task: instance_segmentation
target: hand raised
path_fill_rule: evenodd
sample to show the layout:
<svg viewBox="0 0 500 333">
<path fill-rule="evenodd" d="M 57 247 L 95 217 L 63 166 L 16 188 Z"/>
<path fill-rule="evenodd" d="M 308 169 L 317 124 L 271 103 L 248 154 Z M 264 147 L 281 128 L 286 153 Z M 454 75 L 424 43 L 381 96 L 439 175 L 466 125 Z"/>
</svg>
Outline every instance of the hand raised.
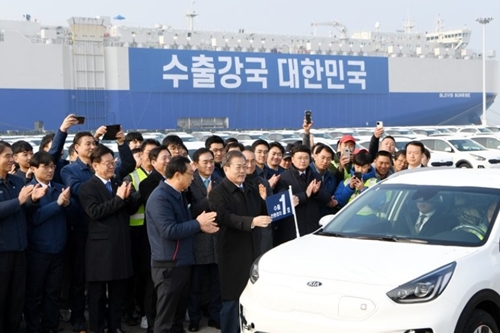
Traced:
<svg viewBox="0 0 500 333">
<path fill-rule="evenodd" d="M 280 178 L 280 175 L 273 175 L 268 181 L 272 189 L 273 187 L 273 190 L 275 186 Z"/>
<path fill-rule="evenodd" d="M 209 195 L 209 194 L 212 190 L 213 186 L 213 183 L 211 179 L 207 188 L 207 199 Z"/>
<path fill-rule="evenodd" d="M 97 140 L 101 139 L 99 138 L 106 134 L 107 130 L 106 126 L 100 126 L 96 131 L 94 135 L 94 138 Z"/>
<path fill-rule="evenodd" d="M 28 186 L 24 186 L 20 191 L 19 196 L 18 194 L 18 199 L 21 205 L 24 204 L 31 195 L 33 191 L 34 186 L 32 185 L 26 185 Z"/>
<path fill-rule="evenodd" d="M 267 191 L 266 187 L 262 184 L 259 184 L 258 186 L 260 197 L 264 200 L 266 200 L 267 196 Z"/>
<path fill-rule="evenodd" d="M 380 128 L 376 128 L 374 131 L 374 136 L 377 138 L 381 138 L 381 137 L 384 133 L 385 132 L 383 128 L 381 126 Z"/>
<path fill-rule="evenodd" d="M 16 165 L 14 164 L 12 164 L 12 166 L 10 170 L 8 172 L 9 174 L 14 175 L 15 175 L 16 171 Z"/>
<path fill-rule="evenodd" d="M 118 188 L 116 194 L 119 197 L 123 200 L 127 199 L 130 193 L 130 191 L 131 183 L 123 182 Z"/>
<path fill-rule="evenodd" d="M 67 132 L 68 129 L 72 126 L 78 124 L 78 120 L 76 119 L 74 114 L 70 114 L 64 119 L 60 127 L 60 131 L 63 132 Z"/>
<path fill-rule="evenodd" d="M 312 193 L 317 193 L 319 190 L 321 186 L 321 183 L 323 182 L 314 180 L 315 184 L 312 190 Z"/>
</svg>

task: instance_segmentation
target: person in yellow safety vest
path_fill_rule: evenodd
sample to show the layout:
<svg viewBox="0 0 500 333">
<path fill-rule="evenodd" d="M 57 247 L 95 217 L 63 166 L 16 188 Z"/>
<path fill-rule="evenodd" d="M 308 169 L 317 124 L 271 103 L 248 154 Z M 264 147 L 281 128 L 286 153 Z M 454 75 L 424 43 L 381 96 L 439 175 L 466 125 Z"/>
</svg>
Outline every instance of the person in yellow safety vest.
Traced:
<svg viewBox="0 0 500 333">
<path fill-rule="evenodd" d="M 334 196 L 338 202 L 339 206 L 342 207 L 352 200 L 353 200 L 361 193 L 368 188 L 376 184 L 377 180 L 375 170 L 371 165 L 371 156 L 364 150 L 354 155 L 353 162 L 354 166 L 351 170 L 351 176 L 339 184 Z"/>
<path fill-rule="evenodd" d="M 142 277 L 140 268 L 141 262 L 146 261 L 149 263 L 149 259 L 144 258 L 143 249 L 146 245 L 149 246 L 146 227 L 144 221 L 145 202 L 141 198 L 139 201 L 141 205 L 136 213 L 130 216 L 129 225 L 131 226 L 130 231 L 132 257 L 135 275 L 130 279 L 129 286 L 124 305 L 124 315 L 123 319 L 126 324 L 130 326 L 137 325 L 144 314 L 144 287 L 135 288 L 137 286 L 146 284 L 141 281 Z M 132 185 L 134 191 L 139 193 L 139 184 L 146 179 L 153 169 L 149 156 L 149 152 L 154 148 L 161 145 L 156 139 L 145 139 L 141 145 L 141 166 L 124 178 L 124 181 L 129 181 Z M 135 314 L 136 305 L 141 309 L 139 314 Z"/>
<path fill-rule="evenodd" d="M 343 135 L 338 142 L 337 147 L 337 152 L 334 156 L 328 170 L 336 179 L 338 184 L 342 183 L 342 182 L 350 177 L 350 171 L 352 167 L 353 152 L 355 148 L 355 144 L 356 140 L 352 135 Z"/>
</svg>

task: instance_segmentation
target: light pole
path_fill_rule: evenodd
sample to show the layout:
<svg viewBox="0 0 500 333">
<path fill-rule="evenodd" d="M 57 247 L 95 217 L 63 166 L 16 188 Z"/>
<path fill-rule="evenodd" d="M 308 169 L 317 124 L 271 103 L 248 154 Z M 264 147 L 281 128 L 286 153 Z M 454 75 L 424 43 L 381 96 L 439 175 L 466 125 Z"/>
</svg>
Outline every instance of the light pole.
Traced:
<svg viewBox="0 0 500 333">
<path fill-rule="evenodd" d="M 483 125 L 485 126 L 487 125 L 486 114 L 486 24 L 490 23 L 493 19 L 494 18 L 491 17 L 487 18 L 479 18 L 475 20 L 479 23 L 482 24 L 483 28 L 482 37 L 483 38 L 482 45 L 482 77 L 483 85 L 482 90 L 483 96 L 482 107 Z"/>
</svg>

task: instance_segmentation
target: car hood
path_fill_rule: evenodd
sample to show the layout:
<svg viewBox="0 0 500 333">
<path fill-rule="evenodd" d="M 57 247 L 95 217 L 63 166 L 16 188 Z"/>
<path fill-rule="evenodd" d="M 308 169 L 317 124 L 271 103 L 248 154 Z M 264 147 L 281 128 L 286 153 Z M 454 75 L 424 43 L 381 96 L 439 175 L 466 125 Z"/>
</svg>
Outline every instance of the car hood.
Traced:
<svg viewBox="0 0 500 333">
<path fill-rule="evenodd" d="M 400 285 L 445 265 L 478 251 L 478 248 L 434 245 L 347 238 L 343 238 L 314 235 L 308 235 L 297 240 L 286 243 L 266 253 L 259 262 L 259 271 L 263 278 L 266 272 L 291 276 L 301 276 L 375 285 Z"/>
</svg>

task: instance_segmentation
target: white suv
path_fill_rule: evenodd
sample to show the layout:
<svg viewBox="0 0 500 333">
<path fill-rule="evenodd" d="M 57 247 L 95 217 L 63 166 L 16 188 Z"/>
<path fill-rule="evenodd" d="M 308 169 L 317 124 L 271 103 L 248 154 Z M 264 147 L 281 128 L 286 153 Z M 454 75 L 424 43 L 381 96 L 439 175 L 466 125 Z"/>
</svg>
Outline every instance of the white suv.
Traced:
<svg viewBox="0 0 500 333">
<path fill-rule="evenodd" d="M 458 136 L 454 137 L 447 136 L 445 137 L 431 137 L 419 140 L 431 151 L 446 153 L 453 159 L 455 165 L 460 168 L 489 168 L 493 165 L 500 163 L 500 151 L 493 151 L 489 150 L 472 140 L 468 138 Z"/>
</svg>

